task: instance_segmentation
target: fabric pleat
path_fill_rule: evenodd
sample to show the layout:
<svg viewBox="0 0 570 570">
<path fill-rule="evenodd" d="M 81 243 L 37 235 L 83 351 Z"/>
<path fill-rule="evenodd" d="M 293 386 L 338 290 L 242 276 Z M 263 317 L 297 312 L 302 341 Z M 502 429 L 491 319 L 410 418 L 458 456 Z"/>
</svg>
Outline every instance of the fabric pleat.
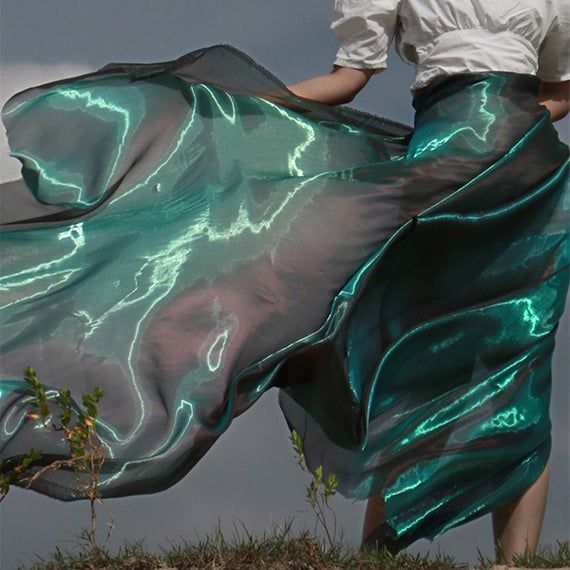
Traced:
<svg viewBox="0 0 570 570">
<path fill-rule="evenodd" d="M 1 184 L 0 446 L 7 467 L 33 447 L 42 451 L 44 463 L 67 455 L 67 445 L 57 433 L 35 428 L 22 369 L 32 365 L 53 401 L 58 388 L 69 388 L 75 402 L 97 385 L 106 391 L 95 426 L 107 454 L 98 488 L 103 498 L 159 492 L 183 478 L 231 424 L 270 388 L 279 389 L 279 404 L 288 427 L 301 433 L 309 468 L 337 474 L 342 495 L 360 500 L 379 493 L 385 499 L 386 521 L 373 535 L 402 548 L 421 537 L 432 539 L 515 498 L 537 479 L 551 454 L 551 359 L 569 285 L 569 155 L 538 98 L 538 77 L 506 72 L 467 73 L 437 78 L 414 96 L 414 127 L 345 107 L 322 105 L 295 97 L 279 80 L 244 53 L 226 44 L 192 51 L 176 60 L 156 63 L 111 63 L 94 72 L 27 89 L 13 96 L 1 111 L 12 155 L 22 162 L 22 179 Z M 48 471 L 33 482 L 32 489 L 61 500 L 82 499 L 72 470 Z"/>
</svg>

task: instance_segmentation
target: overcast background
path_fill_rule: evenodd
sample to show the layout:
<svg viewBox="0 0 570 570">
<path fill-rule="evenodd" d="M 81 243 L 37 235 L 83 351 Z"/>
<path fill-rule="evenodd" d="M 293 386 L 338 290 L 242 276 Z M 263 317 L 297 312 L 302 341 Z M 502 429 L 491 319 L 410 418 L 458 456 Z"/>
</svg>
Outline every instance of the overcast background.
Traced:
<svg viewBox="0 0 570 570">
<path fill-rule="evenodd" d="M 1 0 L 1 38 L 0 51 L 2 104 L 14 93 L 26 87 L 92 71 L 110 62 L 148 62 L 172 59 L 198 48 L 223 42 L 237 46 L 288 84 L 329 70 L 338 45 L 328 30 L 332 0 Z M 311 479 L 298 468 L 288 437 L 287 427 L 277 404 L 277 389 L 268 391 L 250 410 L 238 418 L 193 470 L 171 489 L 157 494 L 106 500 L 117 524 L 109 544 L 113 549 L 125 539 L 143 539 L 149 548 L 157 551 L 183 538 L 192 541 L 213 530 L 217 518 L 229 539 L 242 520 L 250 532 L 261 534 L 275 521 L 281 523 L 288 517 L 295 516 L 295 529 L 313 526 L 315 516 L 305 502 L 305 486 Z M 89 504 L 85 501 L 66 503 L 14 487 L 0 506 L 0 568 L 7 570 L 35 561 L 33 554 L 47 555 L 58 544 L 66 548 L 80 527 L 89 525 Z M 568 540 L 570 533 L 569 510 L 569 408 L 570 396 L 568 372 L 568 308 L 558 330 L 553 365 L 553 384 L 551 414 L 553 422 L 553 442 L 551 483 L 541 542 L 555 544 L 555 539 Z M 388 70 L 374 77 L 352 106 L 410 124 L 414 123 L 409 90 L 414 71 L 400 62 L 392 50 Z M 478 548 L 484 555 L 492 555 L 492 518 L 488 515 L 452 530 L 433 543 L 422 539 L 407 549 L 412 553 L 445 551 L 464 562 L 477 563 Z M 332 502 L 346 541 L 359 543 L 365 504 L 336 497 Z M 1 181 L 19 178 L 19 162 L 9 157 L 4 132 L 1 128 Z M 563 140 L 568 143 L 568 119 L 556 124 Z M 104 526 L 106 512 L 99 508 L 99 526 Z"/>
</svg>

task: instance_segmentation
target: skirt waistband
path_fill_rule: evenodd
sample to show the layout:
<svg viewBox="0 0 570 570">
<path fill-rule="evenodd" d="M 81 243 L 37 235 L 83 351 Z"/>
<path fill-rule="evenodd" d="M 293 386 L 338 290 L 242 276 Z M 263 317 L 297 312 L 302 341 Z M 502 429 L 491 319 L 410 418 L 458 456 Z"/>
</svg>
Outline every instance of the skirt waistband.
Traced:
<svg viewBox="0 0 570 570">
<path fill-rule="evenodd" d="M 526 94 L 535 98 L 539 97 L 540 79 L 535 75 L 504 71 L 486 71 L 484 72 L 469 72 L 437 77 L 433 79 L 430 83 L 416 92 L 411 103 L 416 111 L 429 107 L 442 99 L 461 91 L 476 83 L 485 82 L 493 86 L 493 92 L 501 91 L 507 97 Z"/>
</svg>

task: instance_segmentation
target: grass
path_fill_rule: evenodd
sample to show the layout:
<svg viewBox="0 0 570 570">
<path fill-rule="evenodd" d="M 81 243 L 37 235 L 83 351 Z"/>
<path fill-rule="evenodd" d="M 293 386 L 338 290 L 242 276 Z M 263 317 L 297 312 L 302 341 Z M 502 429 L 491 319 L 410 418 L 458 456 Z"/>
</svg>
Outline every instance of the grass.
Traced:
<svg viewBox="0 0 570 570">
<path fill-rule="evenodd" d="M 79 552 L 64 552 L 58 546 L 48 560 L 36 554 L 38 561 L 31 566 L 21 567 L 20 570 L 190 570 L 244 570 L 248 569 L 285 570 L 366 570 L 371 569 L 394 570 L 468 570 L 468 565 L 454 560 L 451 556 L 439 553 L 434 557 L 408 554 L 404 551 L 396 555 L 383 551 L 364 552 L 342 544 L 329 545 L 316 539 L 313 533 L 306 530 L 295 536 L 291 535 L 292 518 L 281 527 L 277 525 L 260 537 L 253 537 L 243 525 L 243 534 L 237 532 L 231 541 L 226 540 L 218 526 L 212 534 L 194 544 L 184 542 L 177 544 L 170 543 L 170 548 L 161 547 L 163 554 L 146 553 L 142 540 L 131 542 L 126 541 L 116 554 L 111 554 L 105 547 L 89 544 L 89 531 L 85 530 L 78 536 Z M 516 559 L 518 566 L 530 568 L 559 568 L 570 565 L 570 541 L 557 541 L 557 548 L 547 547 L 540 549 L 536 556 L 529 556 Z M 479 565 L 475 568 L 486 569 L 492 568 L 494 561 L 479 554 Z M 81 546 L 82 540 L 87 546 Z"/>
<path fill-rule="evenodd" d="M 529 553 L 518 556 L 514 556 L 515 567 L 538 569 L 565 568 L 570 567 L 570 541 L 563 541 L 557 540 L 557 546 L 553 547 L 549 545 L 539 548 L 535 556 Z M 479 563 L 478 568 L 485 569 L 492 568 L 494 561 L 484 556 L 479 552 Z"/>
<path fill-rule="evenodd" d="M 275 525 L 261 537 L 253 537 L 242 524 L 244 535 L 237 533 L 233 540 L 227 542 L 218 525 L 213 534 L 196 543 L 171 544 L 168 550 L 161 547 L 163 554 L 157 555 L 145 551 L 143 541 L 125 542 L 115 555 L 96 541 L 96 524 L 95 501 L 100 499 L 97 486 L 101 466 L 105 458 L 94 429 L 95 420 L 98 415 L 98 403 L 104 392 L 98 387 L 92 392 L 83 396 L 84 409 L 79 407 L 78 422 L 72 426 L 72 403 L 69 390 L 59 390 L 56 403 L 61 409 L 59 416 L 62 425 L 49 424 L 49 429 L 63 431 L 70 444 L 70 458 L 47 465 L 43 469 L 57 469 L 64 465 L 72 465 L 78 477 L 85 470 L 90 477 L 88 486 L 82 487 L 86 497 L 90 499 L 91 517 L 91 530 L 83 529 L 75 539 L 80 551 L 68 552 L 56 547 L 54 553 L 47 559 L 35 554 L 39 561 L 20 570 L 238 570 L 252 569 L 283 570 L 366 570 L 370 569 L 393 570 L 468 570 L 468 564 L 456 562 L 451 556 L 439 553 L 434 557 L 408 554 L 406 550 L 394 556 L 387 551 L 358 550 L 336 539 L 336 518 L 328 502 L 329 497 L 335 495 L 339 480 L 333 473 L 324 478 L 322 466 L 311 473 L 305 464 L 302 438 L 294 429 L 290 435 L 299 466 L 313 477 L 307 488 L 307 499 L 316 516 L 316 524 L 320 524 L 326 533 L 326 541 L 317 541 L 316 532 L 303 531 L 297 536 L 291 536 L 292 518 L 281 527 Z M 560 568 L 570 566 L 570 542 L 557 541 L 558 547 L 554 550 L 550 547 L 540 549 L 536 556 L 526 555 L 515 558 L 516 566 L 530 568 Z M 29 414 L 30 419 L 41 420 L 44 428 L 50 412 L 47 395 L 33 368 L 29 367 L 24 370 L 24 376 L 30 385 L 32 404 L 38 411 Z M 0 458 L 0 501 L 5 498 L 12 484 L 30 479 L 20 477 L 30 464 L 42 455 L 34 449 L 19 464 L 4 469 Z M 494 561 L 483 556 L 479 550 L 479 569 L 493 568 Z M 327 512 L 333 515 L 334 529 L 330 530 Z M 115 526 L 111 521 L 109 531 Z"/>
</svg>

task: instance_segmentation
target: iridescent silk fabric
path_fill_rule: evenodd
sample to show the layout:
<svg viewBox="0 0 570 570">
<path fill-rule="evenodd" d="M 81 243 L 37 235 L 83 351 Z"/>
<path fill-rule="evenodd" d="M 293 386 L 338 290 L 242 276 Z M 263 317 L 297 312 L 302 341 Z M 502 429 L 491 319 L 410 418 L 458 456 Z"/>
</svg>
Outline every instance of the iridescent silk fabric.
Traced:
<svg viewBox="0 0 570 570">
<path fill-rule="evenodd" d="M 67 445 L 56 433 L 35 428 L 22 371 L 29 364 L 48 388 L 69 388 L 75 401 L 97 385 L 105 390 L 96 426 L 107 455 L 99 487 L 103 498 L 149 493 L 166 489 L 188 473 L 233 421 L 271 388 L 278 388 L 280 406 L 288 425 L 301 433 L 309 466 L 338 474 L 343 495 L 359 499 L 382 493 L 386 502 L 386 522 L 375 534 L 402 547 L 421 537 L 434 538 L 513 499 L 536 479 L 548 461 L 551 445 L 549 410 L 552 351 L 569 284 L 568 147 L 560 141 L 545 108 L 537 103 L 539 81 L 535 76 L 501 72 L 469 73 L 436 79 L 416 95 L 414 128 L 348 108 L 315 104 L 293 96 L 278 79 L 234 47 L 223 45 L 193 51 L 177 60 L 150 64 L 112 63 L 95 72 L 28 89 L 12 97 L 2 110 L 11 150 L 23 165 L 22 180 L 2 184 L 1 367 L 0 432 L 3 458 L 12 462 L 34 446 L 49 460 L 66 455 Z M 62 500 L 80 499 L 72 471 L 57 470 L 36 479 L 32 489 Z"/>
</svg>

